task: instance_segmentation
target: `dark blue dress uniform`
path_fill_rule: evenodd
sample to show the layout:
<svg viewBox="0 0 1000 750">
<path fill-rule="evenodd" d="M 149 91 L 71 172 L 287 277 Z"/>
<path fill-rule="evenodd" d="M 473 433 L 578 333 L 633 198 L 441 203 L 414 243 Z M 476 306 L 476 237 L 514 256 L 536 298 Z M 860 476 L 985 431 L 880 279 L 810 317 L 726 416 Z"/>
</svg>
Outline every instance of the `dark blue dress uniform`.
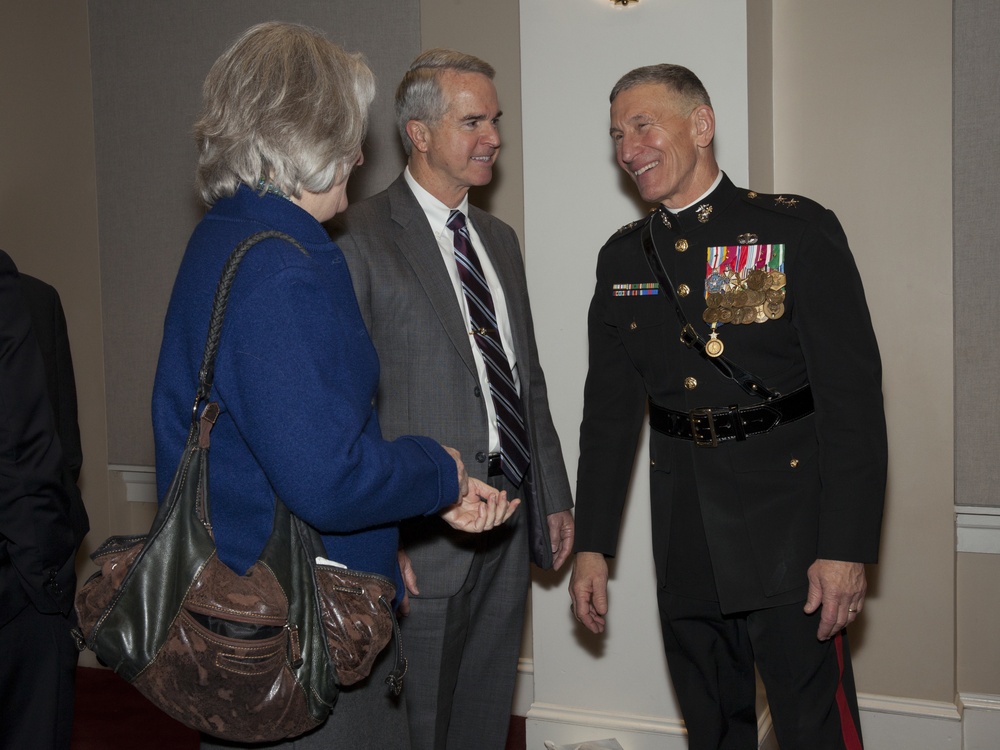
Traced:
<svg viewBox="0 0 1000 750">
<path fill-rule="evenodd" d="M 709 248 L 780 246 L 783 250 L 781 302 L 758 322 L 725 323 L 715 329 L 725 357 L 756 377 L 777 397 L 811 392 L 812 406 L 763 434 L 726 434 L 716 442 L 704 421 L 694 423 L 700 446 L 689 435 L 680 437 L 650 430 L 650 461 L 653 551 L 661 603 L 673 602 L 661 615 L 665 625 L 685 600 L 717 611 L 722 618 L 792 605 L 814 641 L 818 618 L 800 613 L 808 589 L 807 568 L 817 559 L 872 563 L 877 561 L 887 460 L 880 359 L 861 281 L 845 236 L 834 214 L 804 197 L 759 194 L 737 187 L 724 174 L 720 184 L 702 201 L 676 215 L 660 208 L 650 217 L 620 230 L 601 250 L 589 320 L 590 366 L 586 385 L 577 494 L 575 550 L 615 555 L 621 516 L 639 434 L 647 409 L 669 411 L 681 425 L 707 407 L 730 427 L 741 410 L 764 402 L 722 374 L 711 360 L 683 342 L 676 304 L 702 341 L 711 341 L 712 329 L 706 321 L 706 278 L 712 274 Z M 642 232 L 646 224 L 674 294 L 659 286 L 643 247 Z M 672 664 L 671 669 L 695 748 L 690 711 Z M 767 685 L 774 712 L 776 690 Z"/>
</svg>

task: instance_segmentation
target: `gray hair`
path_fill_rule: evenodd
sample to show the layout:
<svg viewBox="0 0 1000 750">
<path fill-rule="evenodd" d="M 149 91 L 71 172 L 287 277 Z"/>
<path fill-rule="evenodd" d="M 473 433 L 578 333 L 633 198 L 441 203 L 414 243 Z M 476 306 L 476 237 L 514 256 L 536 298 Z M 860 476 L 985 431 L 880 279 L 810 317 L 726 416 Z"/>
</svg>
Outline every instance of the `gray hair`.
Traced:
<svg viewBox="0 0 1000 750">
<path fill-rule="evenodd" d="M 651 83 L 664 85 L 692 109 L 701 105 L 711 106 L 711 100 L 701 80 L 689 69 L 679 65 L 669 64 L 657 64 L 634 69 L 620 78 L 611 91 L 610 100 L 613 103 L 617 96 L 624 91 L 638 85 Z"/>
<path fill-rule="evenodd" d="M 439 122 L 447 109 L 438 76 L 445 71 L 451 71 L 482 74 L 493 80 L 496 71 L 490 64 L 475 56 L 447 49 L 436 48 L 421 53 L 413 62 L 397 88 L 395 98 L 395 110 L 398 130 L 407 156 L 411 155 L 412 145 L 405 127 L 411 119 L 432 123 Z"/>
<path fill-rule="evenodd" d="M 287 195 L 300 197 L 302 190 L 320 194 L 346 179 L 359 154 L 367 131 L 368 109 L 375 95 L 374 76 L 360 55 L 347 53 L 316 30 L 296 24 L 266 22 L 247 29 L 214 63 L 204 83 L 202 112 L 194 128 L 199 155 L 196 183 L 200 195 L 207 205 L 235 193 L 241 182 L 255 188 L 262 178 Z"/>
</svg>

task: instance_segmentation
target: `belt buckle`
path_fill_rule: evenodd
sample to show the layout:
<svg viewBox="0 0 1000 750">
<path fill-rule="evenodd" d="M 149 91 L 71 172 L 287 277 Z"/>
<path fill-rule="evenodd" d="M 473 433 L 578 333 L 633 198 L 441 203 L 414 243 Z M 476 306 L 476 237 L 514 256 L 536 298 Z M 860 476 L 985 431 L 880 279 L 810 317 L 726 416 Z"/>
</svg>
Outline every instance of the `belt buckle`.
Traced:
<svg viewBox="0 0 1000 750">
<path fill-rule="evenodd" d="M 708 407 L 695 408 L 689 413 L 688 417 L 691 428 L 692 436 L 695 446 L 713 448 L 718 446 L 718 440 L 715 425 L 713 410 Z M 704 434 L 707 429 L 707 435 Z"/>
</svg>

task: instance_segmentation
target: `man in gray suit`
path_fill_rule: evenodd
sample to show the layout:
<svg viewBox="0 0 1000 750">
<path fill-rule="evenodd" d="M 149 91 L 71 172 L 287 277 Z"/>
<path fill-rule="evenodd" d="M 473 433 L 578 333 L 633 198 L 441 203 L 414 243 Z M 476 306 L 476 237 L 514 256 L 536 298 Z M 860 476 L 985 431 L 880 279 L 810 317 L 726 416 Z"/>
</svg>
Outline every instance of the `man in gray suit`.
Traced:
<svg viewBox="0 0 1000 750">
<path fill-rule="evenodd" d="M 387 190 L 350 208 L 343 217 L 345 231 L 337 237 L 349 263 L 359 304 L 381 361 L 378 414 L 385 437 L 422 433 L 460 449 L 469 473 L 522 499 L 524 506 L 504 527 L 476 537 L 454 533 L 436 518 L 416 519 L 404 523 L 400 558 L 408 593 L 403 624 L 409 667 L 405 692 L 413 750 L 503 750 L 508 728 L 529 579 L 529 558 L 542 567 L 559 568 L 571 552 L 573 537 L 572 500 L 559 442 L 552 421 L 534 336 L 523 263 L 513 229 L 467 202 L 469 188 L 489 184 L 499 148 L 499 110 L 491 66 L 478 58 L 447 50 L 431 50 L 417 57 L 396 91 L 396 116 L 409 165 Z"/>
</svg>

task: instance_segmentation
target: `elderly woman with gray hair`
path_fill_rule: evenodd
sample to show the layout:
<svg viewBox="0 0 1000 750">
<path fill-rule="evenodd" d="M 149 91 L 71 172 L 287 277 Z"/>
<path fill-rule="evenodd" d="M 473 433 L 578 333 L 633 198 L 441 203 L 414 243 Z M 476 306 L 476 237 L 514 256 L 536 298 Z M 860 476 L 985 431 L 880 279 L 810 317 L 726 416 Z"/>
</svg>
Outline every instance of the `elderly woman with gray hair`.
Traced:
<svg viewBox="0 0 1000 750">
<path fill-rule="evenodd" d="M 179 270 L 168 309 L 153 394 L 158 492 L 164 497 L 185 444 L 215 288 L 228 255 L 243 239 L 262 230 L 278 230 L 298 240 L 307 254 L 282 239 L 267 239 L 250 250 L 235 276 L 220 340 L 212 398 L 222 409 L 212 433 L 211 495 L 213 528 L 220 559 L 241 575 L 256 561 L 271 531 L 276 494 L 298 516 L 320 531 L 328 557 L 352 568 L 387 575 L 403 591 L 397 564 L 397 520 L 438 513 L 456 528 L 477 533 L 504 522 L 519 503 L 468 476 L 457 453 L 426 437 L 406 436 L 390 442 L 382 438 L 373 404 L 380 367 L 358 308 L 346 263 L 321 224 L 347 207 L 345 191 L 351 170 L 361 162 L 369 106 L 374 96 L 374 76 L 359 56 L 347 53 L 312 29 L 273 21 L 248 29 L 214 64 L 204 84 L 202 114 L 195 128 L 199 154 L 197 186 L 209 210 L 194 231 Z M 317 731 L 279 746 L 299 748 L 409 748 L 405 714 L 392 708 L 381 678 L 387 667 L 378 662 L 367 680 L 342 692 L 330 720 Z M 205 737 L 201 747 L 233 747 Z"/>
</svg>

